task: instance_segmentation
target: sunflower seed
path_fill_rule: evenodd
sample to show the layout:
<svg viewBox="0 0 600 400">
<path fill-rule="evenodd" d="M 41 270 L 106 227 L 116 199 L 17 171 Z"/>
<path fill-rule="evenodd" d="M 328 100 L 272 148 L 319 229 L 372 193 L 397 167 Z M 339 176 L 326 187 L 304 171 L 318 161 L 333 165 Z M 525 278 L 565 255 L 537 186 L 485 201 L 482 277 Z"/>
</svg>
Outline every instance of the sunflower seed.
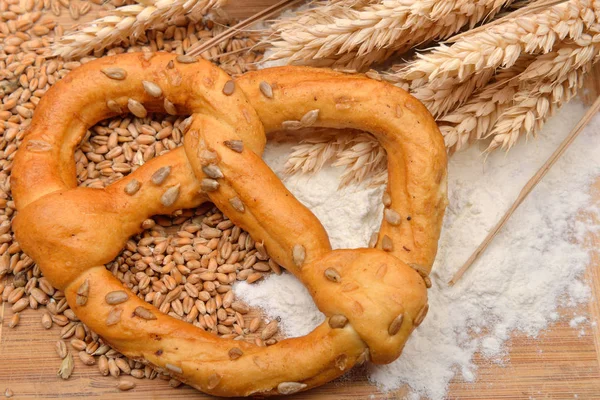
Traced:
<svg viewBox="0 0 600 400">
<path fill-rule="evenodd" d="M 157 98 L 162 96 L 162 90 L 156 83 L 148 81 L 143 80 L 142 83 L 144 90 L 151 96 Z"/>
<path fill-rule="evenodd" d="M 200 160 L 201 165 L 207 165 L 216 163 L 218 161 L 217 154 L 214 152 L 209 150 L 203 149 L 198 151 L 198 155 Z"/>
<path fill-rule="evenodd" d="M 14 393 L 10 388 L 6 388 L 5 393 L 4 391 L 4 395 L 8 400 L 8 398 L 12 398 L 14 394 Z"/>
<path fill-rule="evenodd" d="M 414 326 L 417 327 L 422 323 L 425 318 L 427 314 L 429 309 L 429 305 L 428 304 L 424 304 L 426 305 L 421 309 L 416 317 L 413 322 Z"/>
<path fill-rule="evenodd" d="M 38 153 L 50 151 L 53 147 L 48 143 L 44 141 L 40 140 L 31 140 L 27 142 L 26 149 L 31 152 Z"/>
<path fill-rule="evenodd" d="M 119 80 L 123 80 L 127 77 L 127 73 L 124 69 L 116 67 L 110 67 L 102 69 L 101 68 L 101 72 L 111 79 Z"/>
<path fill-rule="evenodd" d="M 134 195 L 140 189 L 141 185 L 141 183 L 135 179 L 133 179 L 125 186 L 124 190 L 127 195 Z"/>
<path fill-rule="evenodd" d="M 261 339 L 264 340 L 270 339 L 273 335 L 274 336 L 278 329 L 278 322 L 277 320 L 273 320 L 269 323 L 268 323 L 261 333 Z"/>
<path fill-rule="evenodd" d="M 176 388 L 180 386 L 181 386 L 182 382 L 178 380 L 174 379 L 170 379 L 169 382 L 169 386 L 172 388 Z"/>
<path fill-rule="evenodd" d="M 123 391 L 127 391 L 132 389 L 136 387 L 136 384 L 132 381 L 128 379 L 120 379 L 116 386 L 119 390 Z"/>
<path fill-rule="evenodd" d="M 217 165 L 212 164 L 210 165 L 204 166 L 202 167 L 202 171 L 210 178 L 216 179 L 223 178 L 223 174 L 221 170 Z"/>
<path fill-rule="evenodd" d="M 282 124 L 282 128 L 288 130 L 297 130 L 302 128 L 303 126 L 303 124 L 299 121 L 291 120 L 287 120 L 289 121 L 283 121 Z"/>
<path fill-rule="evenodd" d="M 106 104 L 109 110 L 114 113 L 118 114 L 122 114 L 123 112 L 120 106 L 116 101 L 112 100 L 108 100 Z"/>
<path fill-rule="evenodd" d="M 171 171 L 171 166 L 166 166 L 160 168 L 152 175 L 151 180 L 155 185 L 159 185 L 162 184 L 169 175 Z"/>
<path fill-rule="evenodd" d="M 116 308 L 112 308 L 107 317 L 105 322 L 107 326 L 111 326 L 115 325 L 119 322 L 120 322 L 122 311 L 122 309 L 117 307 Z"/>
<path fill-rule="evenodd" d="M 324 272 L 325 275 L 327 279 L 333 282 L 339 283 L 341 281 L 341 277 L 338 271 L 334 268 L 327 268 Z"/>
<path fill-rule="evenodd" d="M 296 393 L 306 388 L 308 384 L 305 384 L 297 382 L 281 382 L 277 387 L 278 392 L 281 394 L 287 395 Z"/>
<path fill-rule="evenodd" d="M 432 282 L 430 278 L 428 277 L 430 276 L 427 276 L 423 277 L 423 278 L 426 288 L 428 288 L 428 289 L 432 287 Z"/>
<path fill-rule="evenodd" d="M 357 365 L 359 365 L 359 366 L 363 364 L 367 361 L 368 361 L 370 357 L 370 353 L 368 348 L 366 348 L 357 359 Z"/>
<path fill-rule="evenodd" d="M 219 188 L 219 184 L 216 180 L 212 179 L 208 179 L 206 178 L 201 180 L 201 190 L 204 192 L 211 192 L 215 191 Z"/>
<path fill-rule="evenodd" d="M 311 126 L 317 121 L 319 114 L 320 110 L 319 109 L 316 109 L 309 111 L 301 118 L 300 123 L 305 126 Z"/>
<path fill-rule="evenodd" d="M 163 104 L 165 110 L 168 114 L 173 115 L 177 115 L 177 111 L 175 106 L 171 101 L 166 98 L 165 97 Z"/>
<path fill-rule="evenodd" d="M 394 336 L 395 335 L 399 332 L 403 322 L 404 314 L 400 314 L 392 321 L 388 329 L 388 332 L 390 336 Z"/>
<path fill-rule="evenodd" d="M 348 358 L 345 354 L 342 354 L 335 359 L 335 365 L 338 369 L 342 371 L 346 369 Z"/>
<path fill-rule="evenodd" d="M 128 300 L 129 296 L 128 295 L 125 291 L 119 290 L 117 291 L 113 291 L 106 294 L 105 299 L 106 303 L 110 305 L 115 305 L 123 303 Z"/>
<path fill-rule="evenodd" d="M 392 203 L 390 194 L 386 191 L 383 195 L 383 203 L 385 207 L 387 207 L 391 206 L 391 202 Z"/>
<path fill-rule="evenodd" d="M 198 58 L 192 56 L 184 55 L 178 55 L 176 58 L 176 60 L 180 63 L 187 64 L 194 63 L 198 61 Z"/>
<path fill-rule="evenodd" d="M 173 186 L 166 190 L 164 194 L 161 197 L 160 201 L 163 206 L 168 207 L 172 206 L 178 198 L 180 190 L 180 184 L 176 184 L 178 185 Z"/>
<path fill-rule="evenodd" d="M 240 140 L 227 140 L 223 142 L 225 146 L 234 151 L 240 153 L 243 151 L 243 142 Z"/>
<path fill-rule="evenodd" d="M 239 358 L 243 355 L 243 351 L 239 348 L 237 347 L 233 347 L 235 348 L 231 348 L 228 353 L 229 357 L 231 360 L 235 360 Z"/>
<path fill-rule="evenodd" d="M 340 314 L 337 314 L 330 317 L 329 322 L 330 327 L 334 329 L 343 328 L 345 327 L 348 322 L 348 320 L 345 316 Z"/>
<path fill-rule="evenodd" d="M 306 253 L 304 246 L 297 244 L 293 246 L 292 255 L 294 264 L 298 267 L 301 267 L 303 264 L 305 259 Z"/>
<path fill-rule="evenodd" d="M 208 379 L 208 380 L 207 388 L 210 390 L 214 389 L 220 382 L 222 378 L 222 376 L 218 374 L 212 374 Z"/>
<path fill-rule="evenodd" d="M 69 378 L 71 375 L 73 371 L 74 367 L 74 363 L 73 358 L 70 352 L 68 352 L 62 361 L 59 369 L 57 373 L 58 376 L 65 380 Z"/>
<path fill-rule="evenodd" d="M 242 213 L 245 212 L 245 208 L 243 202 L 238 198 L 240 197 L 234 197 L 230 199 L 229 198 L 229 202 L 233 208 L 237 211 Z"/>
<path fill-rule="evenodd" d="M 385 220 L 392 225 L 396 226 L 400 225 L 402 221 L 401 217 L 399 213 L 391 209 L 385 209 L 384 214 Z"/>
<path fill-rule="evenodd" d="M 179 125 L 179 128 L 182 133 L 186 133 L 192 123 L 193 119 L 193 117 L 191 116 L 182 121 Z"/>
<path fill-rule="evenodd" d="M 227 95 L 225 96 L 229 96 L 234 93 L 235 87 L 235 82 L 232 80 L 230 80 L 226 82 L 223 88 L 223 94 Z"/>
<path fill-rule="evenodd" d="M 158 318 L 148 309 L 141 306 L 139 306 L 134 310 L 134 314 L 139 317 L 146 320 L 153 320 Z"/>
<path fill-rule="evenodd" d="M 178 374 L 182 374 L 183 372 L 181 368 L 172 364 L 167 363 L 165 366 L 166 368 L 167 369 L 174 372 Z"/>
<path fill-rule="evenodd" d="M 131 113 L 135 116 L 139 118 L 144 118 L 148 115 L 146 108 L 138 101 L 131 98 L 129 98 L 128 101 L 128 108 Z"/>
<path fill-rule="evenodd" d="M 392 240 L 388 235 L 384 235 L 382 239 L 382 248 L 383 250 L 388 252 L 393 251 L 393 244 Z"/>
<path fill-rule="evenodd" d="M 368 245 L 369 248 L 375 248 L 377 244 L 379 233 L 377 232 L 373 232 L 370 238 Z"/>
<path fill-rule="evenodd" d="M 273 93 L 272 86 L 268 83 L 265 81 L 261 81 L 259 84 L 259 88 L 262 94 L 266 97 L 270 99 L 273 98 Z"/>
<path fill-rule="evenodd" d="M 77 306 L 82 306 L 86 304 L 88 299 L 89 291 L 89 281 L 90 280 L 86 279 L 85 280 L 79 287 L 77 291 L 76 302 Z"/>
</svg>

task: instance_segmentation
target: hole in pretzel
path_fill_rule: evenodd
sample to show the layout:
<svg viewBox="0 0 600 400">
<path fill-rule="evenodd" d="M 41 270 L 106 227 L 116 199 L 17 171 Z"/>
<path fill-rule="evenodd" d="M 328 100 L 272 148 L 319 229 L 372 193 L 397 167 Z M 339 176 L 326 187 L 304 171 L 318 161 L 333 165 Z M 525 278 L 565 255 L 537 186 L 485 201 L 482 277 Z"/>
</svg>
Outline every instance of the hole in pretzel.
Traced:
<svg viewBox="0 0 600 400">
<path fill-rule="evenodd" d="M 254 283 L 262 281 L 274 272 L 281 273 L 281 267 L 257 250 L 257 246 L 247 233 L 236 227 L 210 202 L 195 209 L 179 210 L 170 215 L 158 215 L 144 222 L 144 231 L 130 239 L 123 251 L 105 267 L 140 298 L 160 309 L 164 313 L 225 338 L 239 337 L 261 346 L 274 344 L 284 336 L 281 332 L 263 334 L 272 318 L 268 319 L 257 309 L 252 309 L 235 297 L 233 285 L 242 281 Z M 187 116 L 175 116 L 152 114 L 142 119 L 129 114 L 102 121 L 90 128 L 75 154 L 77 176 L 79 185 L 94 188 L 103 188 L 125 176 L 153 158 L 181 146 L 183 136 L 179 127 Z M 371 188 L 362 191 L 362 203 L 371 197 L 380 199 L 382 187 L 378 177 L 386 176 L 386 156 L 376 140 L 368 133 L 349 129 L 342 130 L 330 128 L 306 128 L 292 132 L 282 130 L 271 134 L 264 156 L 276 173 L 283 178 L 290 176 L 291 170 L 284 161 L 297 145 L 320 143 L 329 147 L 327 156 L 316 161 L 327 170 L 320 173 L 317 168 L 305 178 L 321 182 L 315 187 L 326 188 L 333 195 L 339 190 L 328 181 L 333 178 L 338 185 L 343 180 L 343 168 L 332 168 L 331 164 L 336 162 L 335 156 L 346 149 L 346 158 L 354 152 L 363 152 L 354 156 L 354 163 L 370 164 L 365 168 L 365 175 L 372 180 Z M 364 213 L 377 224 L 364 229 L 360 220 L 343 232 L 329 231 L 334 247 L 343 248 L 366 247 L 371 232 L 379 228 L 382 206 L 377 200 L 376 205 Z M 340 208 L 336 201 L 326 201 L 315 204 L 314 200 L 328 197 L 313 191 L 299 191 L 292 186 L 292 190 L 299 200 L 313 210 L 328 229 L 332 219 L 341 218 L 354 207 L 351 201 L 346 201 L 348 209 Z M 358 194 L 356 188 L 345 188 L 337 195 L 342 198 Z M 372 158 L 378 149 L 382 152 L 376 160 Z M 313 301 L 307 293 L 308 301 L 316 308 Z M 365 161 L 361 156 L 372 157 Z"/>
</svg>

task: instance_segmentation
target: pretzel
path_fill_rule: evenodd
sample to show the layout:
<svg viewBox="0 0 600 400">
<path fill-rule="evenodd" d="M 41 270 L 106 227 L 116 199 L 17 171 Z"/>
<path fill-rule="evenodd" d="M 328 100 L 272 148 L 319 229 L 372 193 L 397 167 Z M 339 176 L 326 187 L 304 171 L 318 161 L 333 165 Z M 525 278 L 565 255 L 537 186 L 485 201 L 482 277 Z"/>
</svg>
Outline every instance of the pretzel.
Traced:
<svg viewBox="0 0 600 400">
<path fill-rule="evenodd" d="M 410 333 L 422 322 L 428 310 L 427 299 L 428 276 L 435 256 L 446 200 L 446 154 L 442 138 L 426 107 L 399 88 L 360 76 L 350 76 L 328 70 L 297 67 L 282 67 L 248 73 L 234 80 L 210 62 L 162 53 L 133 53 L 98 59 L 77 68 L 52 87 L 40 102 L 15 161 L 12 176 L 13 197 L 19 212 L 14 222 L 15 235 L 24 251 L 34 259 L 50 282 L 64 292 L 69 305 L 82 322 L 100 335 L 110 345 L 132 359 L 149 364 L 206 393 L 221 396 L 290 394 L 324 384 L 363 362 L 388 363 L 398 358 Z M 267 348 L 241 341 L 224 339 L 164 314 L 129 291 L 103 266 L 117 256 L 129 238 L 142 230 L 141 223 L 150 216 L 198 206 L 210 200 L 233 221 L 265 246 L 271 257 L 305 284 L 318 307 L 328 318 L 307 336 L 283 340 Z M 313 214 L 299 203 L 261 159 L 267 134 L 284 128 L 308 126 L 351 128 L 371 132 L 387 151 L 389 178 L 384 198 L 385 216 L 374 248 L 332 251 L 326 231 Z M 192 114 L 182 147 L 149 161 L 129 175 L 103 189 L 77 187 L 73 153 L 89 127 L 103 119 L 129 111 L 142 118 L 149 112 Z M 126 296 L 111 294 L 123 290 Z"/>
</svg>

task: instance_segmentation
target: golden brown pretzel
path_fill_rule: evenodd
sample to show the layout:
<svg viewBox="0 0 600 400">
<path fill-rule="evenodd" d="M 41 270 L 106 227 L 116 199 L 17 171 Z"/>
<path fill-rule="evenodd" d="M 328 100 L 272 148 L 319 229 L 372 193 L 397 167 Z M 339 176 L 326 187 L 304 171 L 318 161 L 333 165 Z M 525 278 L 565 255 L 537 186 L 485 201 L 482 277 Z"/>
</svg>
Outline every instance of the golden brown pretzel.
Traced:
<svg viewBox="0 0 600 400">
<path fill-rule="evenodd" d="M 52 284 L 65 292 L 68 303 L 81 320 L 123 354 L 159 368 L 198 389 L 215 395 L 288 394 L 323 384 L 368 358 L 376 363 L 389 363 L 398 357 L 410 332 L 424 319 L 427 309 L 428 274 L 435 256 L 446 199 L 446 155 L 443 140 L 430 114 L 419 102 L 398 88 L 359 76 L 348 76 L 330 71 L 296 67 L 274 68 L 246 74 L 234 81 L 211 63 L 159 53 L 121 55 L 92 61 L 75 70 L 55 85 L 40 102 L 28 133 L 16 158 L 12 175 L 13 194 L 19 213 L 14 223 L 15 234 L 23 249 L 35 260 Z M 190 324 L 168 317 L 130 292 L 125 303 L 107 305 L 106 294 L 126 288 L 103 266 L 118 254 L 130 236 L 140 232 L 145 218 L 199 205 L 210 199 L 233 221 L 248 231 L 257 242 L 263 242 L 271 257 L 301 280 L 308 288 L 327 320 L 305 337 L 283 340 L 269 348 L 217 337 Z M 291 195 L 260 158 L 268 132 L 298 125 L 300 120 L 310 125 L 338 128 L 349 127 L 371 132 L 388 152 L 389 184 L 383 200 L 387 208 L 375 249 L 331 250 L 327 234 L 317 219 Z M 77 188 L 73 153 L 90 125 L 129 109 L 140 116 L 149 110 L 193 115 L 185 136 L 184 147 L 153 159 L 128 176 L 103 189 Z M 170 174 L 162 181 L 153 174 L 163 167 L 170 167 Z M 231 359 L 229 353 L 234 348 L 239 358 Z"/>
</svg>

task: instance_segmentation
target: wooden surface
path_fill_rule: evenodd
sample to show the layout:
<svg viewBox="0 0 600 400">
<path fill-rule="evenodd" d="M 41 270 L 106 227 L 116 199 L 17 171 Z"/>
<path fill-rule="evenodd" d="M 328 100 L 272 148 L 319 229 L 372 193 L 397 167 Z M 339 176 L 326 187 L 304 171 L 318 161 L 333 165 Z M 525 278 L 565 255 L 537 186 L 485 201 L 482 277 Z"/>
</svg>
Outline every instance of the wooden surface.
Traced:
<svg viewBox="0 0 600 400">
<path fill-rule="evenodd" d="M 597 325 L 580 336 L 580 328 L 570 328 L 567 323 L 560 323 L 543 332 L 536 340 L 515 334 L 510 341 L 510 362 L 503 366 L 496 365 L 476 354 L 474 361 L 478 367 L 476 383 L 467 383 L 456 380 L 450 384 L 449 398 L 459 399 L 600 399 L 600 332 Z M 0 400 L 7 386 L 13 391 L 16 399 L 43 398 L 145 399 L 182 398 L 199 399 L 210 398 L 188 387 L 169 388 L 167 382 L 159 380 L 136 380 L 137 386 L 133 391 L 124 393 L 115 389 L 115 378 L 100 376 L 96 367 L 85 366 L 75 357 L 76 368 L 72 378 L 63 382 L 56 374 L 60 361 L 52 346 L 59 336 L 59 327 L 46 331 L 40 325 L 41 313 L 30 309 L 22 313 L 20 325 L 14 329 L 8 328 L 7 324 L 12 314 L 9 306 L 3 303 L 0 307 L 0 318 L 4 321 L 0 326 Z M 399 399 L 404 398 L 405 390 L 384 394 L 367 382 L 364 370 L 354 370 L 351 375 L 309 392 L 291 397 L 297 399 Z M 273 4 L 278 0 L 231 0 L 228 10 L 238 18 L 242 18 L 266 6 Z M 594 252 L 588 273 L 596 299 L 600 293 L 600 255 Z M 591 305 L 565 311 L 569 314 L 575 312 L 588 313 L 597 321 L 600 311 L 598 303 L 592 300 Z M 596 69 L 596 79 L 588 80 L 586 97 L 593 100 L 600 81 L 600 69 Z M 588 238 L 591 249 L 600 247 L 600 236 Z M 595 189 L 595 198 L 600 207 L 600 180 Z M 91 19 L 90 14 L 78 22 Z M 65 25 L 70 25 L 65 16 Z"/>
</svg>

